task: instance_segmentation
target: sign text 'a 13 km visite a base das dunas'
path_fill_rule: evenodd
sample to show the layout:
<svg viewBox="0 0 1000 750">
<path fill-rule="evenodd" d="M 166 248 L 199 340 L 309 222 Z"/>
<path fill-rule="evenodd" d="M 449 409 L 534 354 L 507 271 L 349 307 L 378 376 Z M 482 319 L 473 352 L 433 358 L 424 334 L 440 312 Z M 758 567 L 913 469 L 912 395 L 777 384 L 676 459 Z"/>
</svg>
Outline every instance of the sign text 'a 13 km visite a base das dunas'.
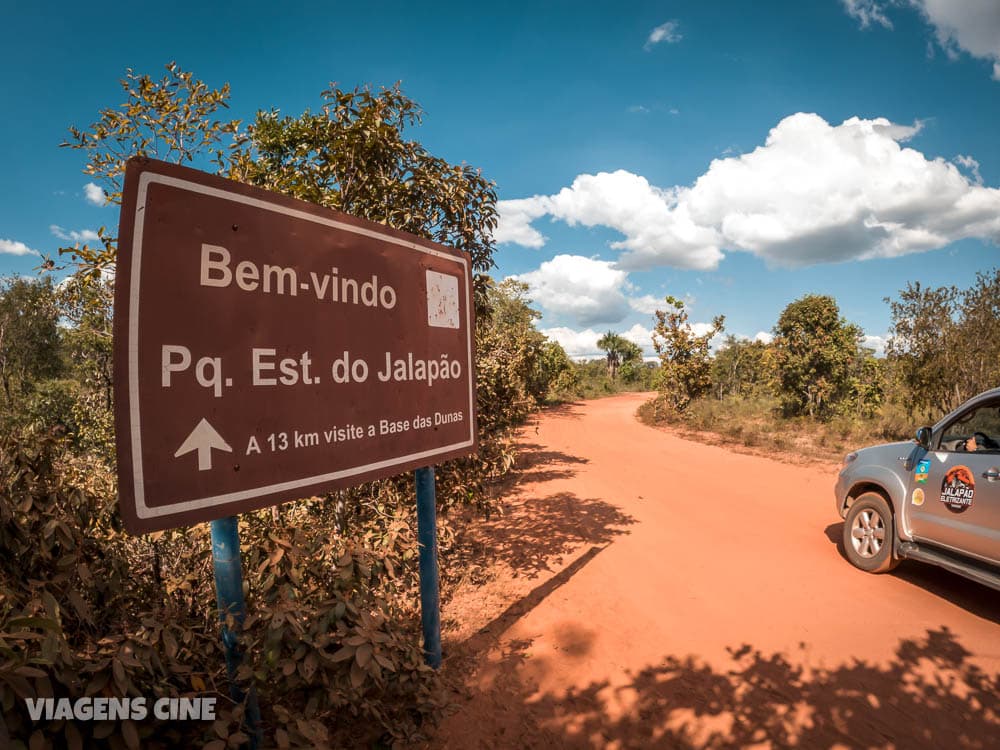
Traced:
<svg viewBox="0 0 1000 750">
<path fill-rule="evenodd" d="M 122 210 L 115 298 L 115 380 L 120 499 L 123 517 L 130 531 L 145 532 L 208 520 L 398 473 L 476 451 L 472 281 L 469 257 L 454 249 L 314 205 L 189 169 L 137 158 L 128 164 Z"/>
</svg>

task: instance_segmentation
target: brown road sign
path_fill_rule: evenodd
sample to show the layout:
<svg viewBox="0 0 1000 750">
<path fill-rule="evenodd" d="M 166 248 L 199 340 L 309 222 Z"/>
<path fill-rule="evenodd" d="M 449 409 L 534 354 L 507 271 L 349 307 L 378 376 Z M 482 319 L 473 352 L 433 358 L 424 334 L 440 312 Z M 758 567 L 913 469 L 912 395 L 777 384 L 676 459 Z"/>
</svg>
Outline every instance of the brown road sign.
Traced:
<svg viewBox="0 0 1000 750">
<path fill-rule="evenodd" d="M 115 293 L 115 390 L 120 508 L 128 530 L 140 533 L 204 521 L 360 483 L 476 451 L 472 284 L 469 257 L 454 249 L 317 206 L 185 168 L 150 160 L 131 160 L 126 171 Z"/>
</svg>

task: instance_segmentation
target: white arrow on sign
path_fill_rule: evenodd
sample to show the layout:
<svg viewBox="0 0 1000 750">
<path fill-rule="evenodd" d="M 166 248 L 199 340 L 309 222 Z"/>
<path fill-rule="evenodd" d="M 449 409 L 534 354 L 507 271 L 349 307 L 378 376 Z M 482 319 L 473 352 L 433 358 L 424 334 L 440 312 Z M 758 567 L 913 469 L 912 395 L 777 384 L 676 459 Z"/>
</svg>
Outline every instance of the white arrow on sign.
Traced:
<svg viewBox="0 0 1000 750">
<path fill-rule="evenodd" d="M 174 456 L 179 457 L 193 451 L 198 450 L 198 467 L 200 471 L 208 470 L 212 467 L 211 450 L 216 449 L 232 453 L 232 449 L 206 419 L 202 418 L 198 424 L 177 450 Z"/>
</svg>

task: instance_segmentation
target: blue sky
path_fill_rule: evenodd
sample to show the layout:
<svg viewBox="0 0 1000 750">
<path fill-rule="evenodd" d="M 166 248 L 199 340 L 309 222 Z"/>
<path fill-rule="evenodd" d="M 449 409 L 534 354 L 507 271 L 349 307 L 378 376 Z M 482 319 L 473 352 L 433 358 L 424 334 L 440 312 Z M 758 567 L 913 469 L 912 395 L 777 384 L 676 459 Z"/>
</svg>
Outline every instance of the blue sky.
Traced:
<svg viewBox="0 0 1000 750">
<path fill-rule="evenodd" d="M 128 67 L 158 77 L 171 59 L 212 86 L 232 84 L 231 116 L 249 119 L 258 108 L 276 107 L 291 115 L 315 107 L 327 83 L 389 85 L 396 81 L 425 109 L 424 125 L 411 133 L 438 156 L 479 166 L 497 184 L 501 210 L 496 276 L 517 275 L 530 284 L 542 327 L 575 354 L 590 354 L 601 331 L 625 332 L 646 346 L 655 303 L 666 294 L 687 298 L 696 324 L 725 313 L 729 332 L 750 337 L 770 331 L 784 305 L 806 293 L 830 293 L 878 345 L 890 325 L 886 298 L 912 282 L 969 286 L 978 272 L 1000 265 L 1000 157 L 1000 2 L 993 0 L 817 0 L 806 2 L 701 2 L 434 4 L 402 3 L 197 3 L 6 6 L 0 85 L 5 115 L 0 121 L 5 165 L 0 213 L 0 273 L 29 274 L 44 254 L 103 225 L 116 227 L 118 208 L 89 203 L 81 153 L 59 147 L 70 125 L 88 126 L 101 108 L 122 102 L 118 81 Z"/>
</svg>

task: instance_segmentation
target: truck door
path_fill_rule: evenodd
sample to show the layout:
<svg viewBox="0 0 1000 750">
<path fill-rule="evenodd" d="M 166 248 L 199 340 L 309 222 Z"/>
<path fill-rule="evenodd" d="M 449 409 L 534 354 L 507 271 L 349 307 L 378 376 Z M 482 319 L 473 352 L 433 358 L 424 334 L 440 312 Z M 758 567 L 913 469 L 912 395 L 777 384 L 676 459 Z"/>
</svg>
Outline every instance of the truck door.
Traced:
<svg viewBox="0 0 1000 750">
<path fill-rule="evenodd" d="M 917 463 L 910 475 L 907 510 L 914 538 L 920 542 L 930 543 L 979 558 L 1000 565 L 1000 413 L 999 400 L 978 405 L 963 412 L 935 433 L 930 450 Z"/>
</svg>

